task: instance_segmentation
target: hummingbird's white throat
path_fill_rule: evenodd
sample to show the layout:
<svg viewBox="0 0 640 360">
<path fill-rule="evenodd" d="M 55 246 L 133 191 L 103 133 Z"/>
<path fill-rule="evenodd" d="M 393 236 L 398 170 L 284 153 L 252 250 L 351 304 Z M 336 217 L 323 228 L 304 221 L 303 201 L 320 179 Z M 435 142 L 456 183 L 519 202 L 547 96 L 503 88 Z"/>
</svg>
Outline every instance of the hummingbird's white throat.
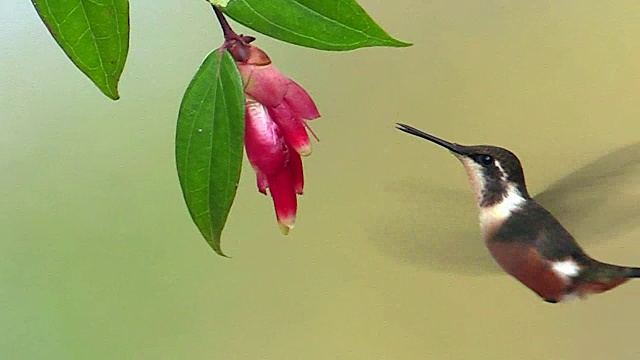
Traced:
<svg viewBox="0 0 640 360">
<path fill-rule="evenodd" d="M 505 191 L 502 198 L 499 202 L 486 206 L 481 206 L 486 189 L 486 181 L 483 167 L 471 159 L 461 156 L 458 157 L 464 166 L 474 193 L 474 196 L 479 207 L 479 218 L 481 228 L 486 231 L 496 225 L 499 225 L 515 211 L 520 210 L 526 202 L 525 198 L 514 184 L 509 182 L 506 178 L 503 170 L 501 180 L 505 185 Z M 496 159 L 495 166 L 502 171 L 502 168 Z"/>
<path fill-rule="evenodd" d="M 499 202 L 489 206 L 479 206 L 479 216 L 481 228 L 485 229 L 494 224 L 501 223 L 509 217 L 514 212 L 522 208 L 526 201 L 526 199 L 522 196 L 518 190 L 513 184 L 508 184 L 505 196 Z"/>
</svg>

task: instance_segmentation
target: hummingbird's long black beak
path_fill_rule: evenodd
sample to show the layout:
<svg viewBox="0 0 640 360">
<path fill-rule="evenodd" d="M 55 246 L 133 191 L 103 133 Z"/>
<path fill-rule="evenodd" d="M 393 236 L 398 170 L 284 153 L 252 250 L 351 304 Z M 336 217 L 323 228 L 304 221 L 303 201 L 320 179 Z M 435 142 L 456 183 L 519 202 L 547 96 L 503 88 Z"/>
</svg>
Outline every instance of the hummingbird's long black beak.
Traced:
<svg viewBox="0 0 640 360">
<path fill-rule="evenodd" d="M 397 123 L 396 128 L 400 130 L 409 134 L 414 135 L 427 140 L 444 147 L 449 150 L 453 152 L 461 155 L 465 155 L 463 148 L 463 146 L 453 143 L 447 141 L 426 133 L 411 126 L 405 124 Z"/>
</svg>

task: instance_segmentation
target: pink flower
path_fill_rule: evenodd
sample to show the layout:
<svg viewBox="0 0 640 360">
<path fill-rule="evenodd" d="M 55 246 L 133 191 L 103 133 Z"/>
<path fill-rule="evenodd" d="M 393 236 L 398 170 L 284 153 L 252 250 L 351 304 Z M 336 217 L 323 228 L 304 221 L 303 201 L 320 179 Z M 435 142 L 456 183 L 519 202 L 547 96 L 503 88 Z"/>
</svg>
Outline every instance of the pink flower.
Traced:
<svg viewBox="0 0 640 360">
<path fill-rule="evenodd" d="M 246 45 L 247 52 L 246 61 L 237 61 L 242 78 L 246 96 L 245 105 L 246 109 L 245 120 L 245 149 L 249 160 L 256 173 L 258 190 L 265 195 L 267 188 L 273 200 L 277 219 L 283 233 L 287 234 L 294 224 L 297 210 L 297 196 L 303 193 L 304 180 L 301 156 L 308 156 L 311 152 L 311 145 L 307 130 L 306 120 L 314 119 L 320 116 L 314 102 L 305 90 L 274 67 L 266 54 L 256 46 Z"/>
</svg>

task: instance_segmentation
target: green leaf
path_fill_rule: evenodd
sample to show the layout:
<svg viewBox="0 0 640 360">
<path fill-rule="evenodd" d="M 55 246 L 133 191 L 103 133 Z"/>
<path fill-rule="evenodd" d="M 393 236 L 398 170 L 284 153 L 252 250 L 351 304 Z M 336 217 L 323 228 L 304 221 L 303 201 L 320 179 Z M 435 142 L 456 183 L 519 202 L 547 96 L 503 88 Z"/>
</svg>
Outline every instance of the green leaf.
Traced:
<svg viewBox="0 0 640 360">
<path fill-rule="evenodd" d="M 216 253 L 224 256 L 220 244 L 222 231 L 235 196 L 240 176 L 243 156 L 244 116 L 244 97 L 241 77 L 234 61 L 226 50 L 221 57 L 219 51 L 215 50 L 207 56 L 190 83 L 182 100 L 178 117 L 176 137 L 176 160 L 178 175 L 184 198 L 192 218 L 201 233 Z"/>
<path fill-rule="evenodd" d="M 294 44 L 324 50 L 345 51 L 364 47 L 381 46 L 401 47 L 410 46 L 411 44 L 394 39 L 375 23 L 356 1 L 352 0 L 232 0 L 223 11 L 231 17 L 242 24 L 254 30 L 277 39 Z"/>
<path fill-rule="evenodd" d="M 124 67 L 127 56 L 129 44 L 129 4 L 127 0 L 31 0 L 41 18 L 58 44 L 72 61 L 105 95 L 114 100 L 119 99 L 118 88 L 118 82 Z"/>
</svg>

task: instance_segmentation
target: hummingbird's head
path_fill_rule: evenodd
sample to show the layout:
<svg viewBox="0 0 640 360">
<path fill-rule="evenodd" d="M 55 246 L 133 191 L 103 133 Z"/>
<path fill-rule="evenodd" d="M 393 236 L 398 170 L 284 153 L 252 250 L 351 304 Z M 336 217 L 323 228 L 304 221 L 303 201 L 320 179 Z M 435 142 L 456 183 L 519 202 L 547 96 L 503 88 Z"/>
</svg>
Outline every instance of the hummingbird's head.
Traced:
<svg viewBox="0 0 640 360">
<path fill-rule="evenodd" d="M 500 147 L 485 145 L 468 146 L 452 143 L 421 131 L 408 125 L 398 124 L 398 129 L 413 135 L 426 139 L 447 149 L 460 160 L 465 169 L 474 192 L 479 208 L 492 208 L 503 204 L 516 206 L 530 197 L 527 191 L 522 167 L 518 158 L 510 151 Z"/>
</svg>

